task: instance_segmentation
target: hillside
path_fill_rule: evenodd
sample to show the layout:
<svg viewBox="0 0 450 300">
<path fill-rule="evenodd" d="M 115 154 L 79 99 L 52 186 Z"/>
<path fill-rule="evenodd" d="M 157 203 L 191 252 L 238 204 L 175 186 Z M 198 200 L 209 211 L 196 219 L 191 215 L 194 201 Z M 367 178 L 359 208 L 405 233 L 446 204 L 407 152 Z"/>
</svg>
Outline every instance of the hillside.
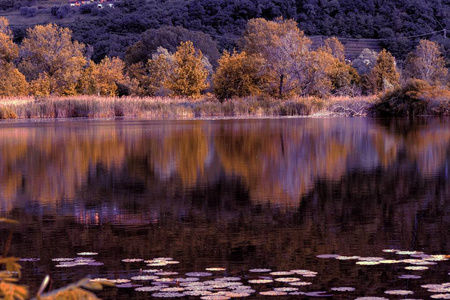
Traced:
<svg viewBox="0 0 450 300">
<path fill-rule="evenodd" d="M 25 32 L 25 28 L 38 24 L 51 22 L 70 27 L 73 31 L 76 39 L 84 43 L 92 45 L 94 49 L 93 58 L 97 61 L 106 55 L 125 57 L 126 49 L 141 39 L 141 34 L 150 29 L 157 29 L 163 26 L 181 26 L 192 31 L 200 31 L 209 35 L 217 42 L 219 49 L 232 49 L 238 47 L 238 41 L 249 19 L 260 17 L 270 20 L 280 16 L 294 19 L 300 24 L 300 28 L 317 43 L 317 36 L 338 36 L 347 48 L 348 58 L 354 58 L 364 46 L 376 50 L 386 48 L 401 60 L 412 50 L 421 38 L 427 38 L 440 43 L 446 57 L 450 59 L 450 38 L 445 39 L 443 28 L 450 28 L 450 3 L 437 0 L 417 0 L 413 1 L 401 0 L 392 1 L 378 0 L 325 0 L 321 1 L 311 0 L 233 0 L 125 0 L 119 1 L 114 9 L 98 9 L 94 6 L 70 7 L 67 2 L 59 0 L 0 0 L 0 14 L 8 18 L 14 31 L 16 41 L 20 41 Z M 28 15 L 19 8 L 37 6 L 37 11 Z"/>
</svg>

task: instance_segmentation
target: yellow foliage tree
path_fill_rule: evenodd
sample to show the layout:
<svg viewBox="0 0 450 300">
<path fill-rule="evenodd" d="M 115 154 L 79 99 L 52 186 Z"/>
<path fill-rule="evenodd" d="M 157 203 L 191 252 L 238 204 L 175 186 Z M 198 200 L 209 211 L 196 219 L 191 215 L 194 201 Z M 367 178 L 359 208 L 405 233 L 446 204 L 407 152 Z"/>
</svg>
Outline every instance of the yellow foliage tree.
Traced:
<svg viewBox="0 0 450 300">
<path fill-rule="evenodd" d="M 325 39 L 325 45 L 317 50 L 316 55 L 325 55 L 329 63 L 325 66 L 325 70 L 331 81 L 331 93 L 341 95 L 343 94 L 348 95 L 353 95 L 355 86 L 359 83 L 360 79 L 357 71 L 345 62 L 345 46 L 335 37 Z"/>
<path fill-rule="evenodd" d="M 138 82 L 137 88 L 135 94 L 142 96 L 166 96 L 169 94 L 168 83 L 170 75 L 173 73 L 174 63 L 173 54 L 169 53 L 166 48 L 159 47 L 156 53 L 153 54 L 151 59 L 149 59 L 145 65 L 141 62 L 131 65 L 128 69 L 128 73 L 130 77 Z"/>
<path fill-rule="evenodd" d="M 306 67 L 300 71 L 298 77 L 301 77 L 300 86 L 300 95 L 305 96 L 310 95 L 322 97 L 329 95 L 331 91 L 332 85 L 330 74 L 332 71 L 332 64 L 329 62 L 333 62 L 335 58 L 329 53 L 322 50 L 321 48 L 316 51 L 311 51 L 305 59 Z"/>
<path fill-rule="evenodd" d="M 201 92 L 209 86 L 207 82 L 208 72 L 202 61 L 203 56 L 200 50 L 195 49 L 192 42 L 188 41 L 181 43 L 174 55 L 174 70 L 172 74 L 170 74 L 167 85 L 173 93 L 174 95 L 181 96 L 185 96 L 195 98 L 199 97 Z"/>
<path fill-rule="evenodd" d="M 387 51 L 384 48 L 378 55 L 376 63 L 369 75 L 370 81 L 374 84 L 373 89 L 374 92 L 384 91 L 392 88 L 399 84 L 399 80 L 400 76 L 397 70 L 396 65 L 395 58 Z"/>
<path fill-rule="evenodd" d="M 98 65 L 91 61 L 88 66 L 84 71 L 79 81 L 79 88 L 80 93 L 85 94 L 111 96 L 117 96 L 118 87 L 117 84 L 127 82 L 124 73 L 124 62 L 119 58 L 115 57 L 113 58 L 105 57 Z"/>
<path fill-rule="evenodd" d="M 232 54 L 225 50 L 218 62 L 219 66 L 213 77 L 213 85 L 214 93 L 220 101 L 234 97 L 234 96 L 241 97 L 258 94 L 260 93 L 260 86 L 263 85 L 264 78 L 261 74 L 261 67 L 264 61 L 259 55 L 249 55 L 245 52 L 237 53 L 236 51 Z"/>
<path fill-rule="evenodd" d="M 241 42 L 243 50 L 250 55 L 260 55 L 264 60 L 264 72 L 270 79 L 265 87 L 266 91 L 270 94 L 282 98 L 295 90 L 298 85 L 298 77 L 292 74 L 300 71 L 305 65 L 305 59 L 308 54 L 311 41 L 304 36 L 303 32 L 298 29 L 297 24 L 294 20 L 286 20 L 279 18 L 273 21 L 258 18 L 249 20 Z"/>
<path fill-rule="evenodd" d="M 24 75 L 19 72 L 12 61 L 18 57 L 18 47 L 12 40 L 12 34 L 9 28 L 9 24 L 7 19 L 3 17 L 0 17 L 0 96 L 11 96 L 26 95 L 28 92 L 28 85 L 24 76 Z"/>
<path fill-rule="evenodd" d="M 325 43 L 324 50 L 325 51 L 331 54 L 336 58 L 341 61 L 345 61 L 345 48 L 343 44 L 335 37 L 332 37 L 327 39 L 323 42 Z"/>
<path fill-rule="evenodd" d="M 38 25 L 31 29 L 28 29 L 26 38 L 23 41 L 20 50 L 21 61 L 19 68 L 31 83 L 33 92 L 38 95 L 71 95 L 76 94 L 76 86 L 87 60 L 83 55 L 85 45 L 72 40 L 72 33 L 69 29 L 60 27 L 54 24 L 47 25 Z"/>
<path fill-rule="evenodd" d="M 0 61 L 3 62 L 11 62 L 18 57 L 19 49 L 17 45 L 12 41 L 12 33 L 10 29 L 9 28 L 9 23 L 7 19 L 3 17 L 0 17 Z"/>
<path fill-rule="evenodd" d="M 18 96 L 27 95 L 29 86 L 24 76 L 12 63 L 0 62 L 0 96 Z"/>
</svg>

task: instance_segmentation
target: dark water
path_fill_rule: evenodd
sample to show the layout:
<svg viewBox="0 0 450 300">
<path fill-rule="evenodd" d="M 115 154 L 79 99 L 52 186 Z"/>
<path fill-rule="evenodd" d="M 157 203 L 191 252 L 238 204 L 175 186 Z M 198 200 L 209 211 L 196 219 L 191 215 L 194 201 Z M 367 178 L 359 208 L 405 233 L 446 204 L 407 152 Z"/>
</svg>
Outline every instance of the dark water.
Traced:
<svg viewBox="0 0 450 300">
<path fill-rule="evenodd" d="M 407 271 L 404 263 L 369 266 L 357 265 L 354 260 L 319 259 L 316 255 L 332 253 L 353 256 L 381 256 L 388 259 L 404 259 L 410 256 L 381 252 L 386 248 L 421 251 L 430 254 L 450 254 L 450 119 L 380 120 L 352 118 L 326 119 L 291 119 L 184 121 L 65 121 L 0 123 L 0 215 L 19 220 L 12 241 L 10 253 L 21 258 L 41 258 L 36 262 L 23 262 L 23 282 L 34 292 L 45 274 L 51 274 L 54 288 L 87 277 L 130 278 L 146 267 L 145 263 L 123 263 L 124 258 L 172 257 L 181 263 L 162 268 L 179 272 L 181 278 L 186 272 L 203 271 L 210 266 L 227 268 L 220 275 L 241 277 L 243 281 L 256 277 L 247 270 L 254 268 L 270 268 L 274 271 L 305 269 L 318 272 L 317 277 L 301 279 L 312 282 L 311 286 L 299 287 L 299 291 L 327 291 L 338 299 L 353 299 L 360 296 L 401 297 L 384 295 L 385 290 L 404 289 L 416 292 L 409 298 L 428 298 L 431 294 L 419 286 L 424 284 L 450 282 L 450 261 L 440 261 L 425 271 Z M 105 265 L 57 268 L 53 258 L 72 258 L 85 251 L 99 252 L 95 259 Z M 131 289 L 109 288 L 98 295 L 104 298 L 148 298 L 152 293 L 135 292 Z M 285 285 L 251 285 L 257 292 L 251 296 L 259 299 L 258 292 Z M 353 286 L 357 291 L 344 293 L 332 292 L 331 287 Z M 404 274 L 421 275 L 421 279 L 409 280 L 397 278 Z M 0 246 L 4 245 L 8 231 L 2 227 Z"/>
</svg>

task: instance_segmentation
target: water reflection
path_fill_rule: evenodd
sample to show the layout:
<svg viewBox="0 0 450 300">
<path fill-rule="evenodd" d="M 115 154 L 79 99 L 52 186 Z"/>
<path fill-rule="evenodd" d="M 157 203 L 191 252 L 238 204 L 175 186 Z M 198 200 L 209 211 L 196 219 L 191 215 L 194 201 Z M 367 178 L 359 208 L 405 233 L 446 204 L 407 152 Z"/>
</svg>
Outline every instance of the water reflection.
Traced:
<svg viewBox="0 0 450 300">
<path fill-rule="evenodd" d="M 0 127 L 0 213 L 18 219 L 21 223 L 12 249 L 22 256 L 41 257 L 45 272 L 55 272 L 51 264 L 44 263 L 55 257 L 72 257 L 73 253 L 94 250 L 100 254 L 105 265 L 101 272 L 121 269 L 120 259 L 127 257 L 171 256 L 183 261 L 181 268 L 193 271 L 218 264 L 232 268 L 273 267 L 280 270 L 316 264 L 319 269 L 326 266 L 314 259 L 317 254 L 370 255 L 385 248 L 425 250 L 430 253 L 450 253 L 450 187 L 448 176 L 450 153 L 450 128 L 448 119 L 393 120 L 389 121 L 351 118 L 332 118 L 328 119 L 287 119 L 153 122 L 147 121 L 78 121 L 19 123 L 3 123 Z M 374 290 L 398 277 L 380 269 L 374 274 L 365 273 L 342 262 L 317 281 L 324 288 L 332 282 Z M 65 281 L 76 275 L 64 273 Z M 441 269 L 431 276 L 443 276 Z"/>
<path fill-rule="evenodd" d="M 411 169 L 424 179 L 433 178 L 441 171 L 447 174 L 450 142 L 450 131 L 447 120 L 432 120 L 414 123 L 397 120 L 389 123 L 358 119 L 331 119 L 309 120 L 298 119 L 294 120 L 277 120 L 178 122 L 159 123 L 149 122 L 69 122 L 5 125 L 0 128 L 0 159 L 1 211 L 6 212 L 17 206 L 28 205 L 30 200 L 53 208 L 79 199 L 80 192 L 87 191 L 89 195 L 84 195 L 102 202 L 104 197 L 130 190 L 134 193 L 163 192 L 172 198 L 179 189 L 189 189 L 220 181 L 222 177 L 239 179 L 249 193 L 252 203 L 262 203 L 271 202 L 276 205 L 297 207 L 303 197 L 311 191 L 318 180 L 338 181 L 352 170 L 368 172 L 402 167 Z"/>
</svg>

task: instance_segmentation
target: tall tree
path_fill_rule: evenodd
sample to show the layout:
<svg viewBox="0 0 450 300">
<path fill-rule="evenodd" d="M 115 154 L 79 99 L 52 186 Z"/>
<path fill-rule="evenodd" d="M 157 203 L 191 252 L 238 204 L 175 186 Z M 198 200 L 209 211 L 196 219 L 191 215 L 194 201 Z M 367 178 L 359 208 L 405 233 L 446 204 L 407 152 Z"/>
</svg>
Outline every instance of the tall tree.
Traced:
<svg viewBox="0 0 450 300">
<path fill-rule="evenodd" d="M 384 48 L 378 55 L 377 60 L 375 65 L 371 71 L 369 76 L 374 84 L 374 92 L 384 91 L 392 88 L 396 86 L 399 82 L 400 76 L 396 66 L 395 58 L 387 51 Z"/>
<path fill-rule="evenodd" d="M 409 54 L 405 62 L 405 76 L 420 79 L 426 81 L 431 84 L 441 84 L 445 82 L 448 71 L 446 67 L 445 68 L 446 63 L 437 43 L 427 40 L 421 40 L 413 52 Z"/>
<path fill-rule="evenodd" d="M 16 58 L 17 58 L 18 54 L 18 46 L 13 42 L 12 37 L 12 33 L 9 27 L 9 23 L 7 19 L 4 17 L 0 17 L 0 61 L 5 62 L 10 62 Z"/>
<path fill-rule="evenodd" d="M 199 97 L 201 92 L 208 87 L 207 79 L 208 75 L 208 72 L 204 65 L 202 60 L 203 56 L 201 51 L 194 48 L 193 43 L 189 41 L 181 43 L 174 55 L 174 70 L 168 82 L 168 86 L 176 96 L 185 96 L 195 98 Z"/>
<path fill-rule="evenodd" d="M 301 62 L 309 50 L 311 43 L 309 39 L 304 36 L 303 32 L 298 29 L 297 24 L 294 20 L 285 20 L 279 17 L 274 21 L 269 21 L 258 18 L 249 21 L 241 42 L 242 48 L 250 55 L 260 55 L 265 61 L 265 73 L 274 79 L 269 81 L 268 92 L 281 98 L 291 91 L 295 89 L 295 81 L 291 74 L 293 68 L 299 69 L 295 64 Z"/>
<path fill-rule="evenodd" d="M 18 56 L 18 46 L 13 41 L 12 31 L 9 28 L 9 23 L 7 19 L 3 17 L 0 17 L 0 96 L 13 96 L 24 95 L 28 93 L 28 83 L 27 83 L 24 75 L 18 71 L 13 62 Z"/>
<path fill-rule="evenodd" d="M 52 94 L 63 95 L 75 94 L 77 82 L 86 63 L 84 52 L 85 46 L 76 41 L 72 41 L 72 34 L 69 29 L 60 27 L 54 24 L 38 25 L 27 31 L 27 37 L 23 40 L 20 51 L 21 62 L 19 66 L 20 69 L 31 83 L 36 93 L 40 95 L 48 95 Z"/>
</svg>

